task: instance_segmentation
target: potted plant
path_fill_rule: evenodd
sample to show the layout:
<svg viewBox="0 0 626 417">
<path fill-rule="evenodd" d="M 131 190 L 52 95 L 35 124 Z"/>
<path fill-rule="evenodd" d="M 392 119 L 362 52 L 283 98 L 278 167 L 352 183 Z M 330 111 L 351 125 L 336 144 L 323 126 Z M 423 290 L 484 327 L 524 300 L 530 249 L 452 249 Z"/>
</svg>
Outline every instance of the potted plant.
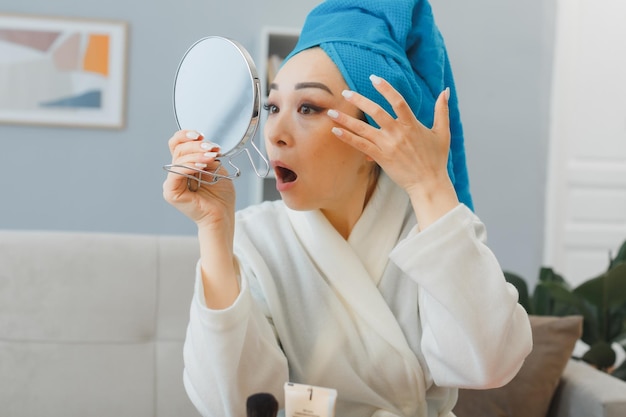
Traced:
<svg viewBox="0 0 626 417">
<path fill-rule="evenodd" d="M 505 278 L 516 287 L 520 295 L 520 303 L 529 314 L 562 316 L 576 314 L 583 316 L 583 334 L 581 340 L 591 347 L 582 357 L 584 361 L 621 379 L 626 380 L 626 362 L 617 369 L 611 368 L 615 361 L 615 353 L 611 346 L 614 343 L 618 343 L 626 349 L 626 240 L 614 258 L 609 253 L 609 266 L 605 272 L 586 281 L 574 288 L 569 285 L 563 277 L 554 272 L 552 268 L 542 267 L 536 287 L 531 295 L 524 279 L 514 273 L 505 271 Z"/>
</svg>

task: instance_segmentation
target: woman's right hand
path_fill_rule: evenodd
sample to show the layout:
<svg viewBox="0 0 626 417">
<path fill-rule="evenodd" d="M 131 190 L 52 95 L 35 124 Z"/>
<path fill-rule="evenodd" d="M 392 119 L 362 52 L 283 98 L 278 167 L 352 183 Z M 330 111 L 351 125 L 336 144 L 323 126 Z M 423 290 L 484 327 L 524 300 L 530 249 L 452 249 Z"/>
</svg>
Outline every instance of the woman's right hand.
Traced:
<svg viewBox="0 0 626 417">
<path fill-rule="evenodd" d="M 231 180 L 221 179 L 212 185 L 200 184 L 197 191 L 191 191 L 188 187 L 188 178 L 169 171 L 163 186 L 164 199 L 196 223 L 200 229 L 205 226 L 213 229 L 226 219 L 228 225 L 232 225 L 235 206 L 235 190 Z M 173 164 L 195 167 L 207 171 L 203 176 L 207 181 L 211 178 L 209 172 L 214 172 L 220 164 L 215 159 L 219 151 L 219 146 L 202 140 L 202 134 L 192 130 L 179 130 L 168 141 Z M 193 175 L 198 175 L 194 169 L 176 168 L 178 172 Z M 220 166 L 220 174 L 228 174 L 224 168 Z"/>
</svg>

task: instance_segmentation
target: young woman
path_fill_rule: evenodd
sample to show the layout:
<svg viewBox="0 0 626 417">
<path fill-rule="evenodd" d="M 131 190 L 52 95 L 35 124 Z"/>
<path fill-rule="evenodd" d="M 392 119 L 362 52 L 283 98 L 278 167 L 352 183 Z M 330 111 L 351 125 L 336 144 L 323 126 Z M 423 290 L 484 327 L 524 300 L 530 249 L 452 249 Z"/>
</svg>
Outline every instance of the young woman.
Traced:
<svg viewBox="0 0 626 417">
<path fill-rule="evenodd" d="M 516 290 L 506 283 L 497 260 L 485 244 L 485 227 L 465 203 L 459 201 L 460 192 L 451 178 L 450 88 L 437 95 L 431 128 L 419 121 L 406 96 L 378 74 L 355 80 L 339 49 L 326 42 L 310 42 L 310 34 L 320 32 L 317 18 L 331 11 L 345 22 L 351 14 L 365 11 L 388 27 L 390 3 L 408 8 L 412 24 L 430 11 L 423 1 L 327 1 L 309 15 L 299 45 L 280 70 L 270 88 L 264 138 L 283 201 L 262 203 L 235 213 L 233 183 L 223 180 L 190 192 L 185 177 L 169 173 L 164 185 L 164 198 L 197 223 L 201 253 L 184 352 L 185 364 L 184 381 L 189 397 L 203 416 L 245 416 L 245 398 L 257 392 L 270 392 L 284 405 L 283 384 L 289 381 L 337 389 L 337 417 L 389 416 L 451 416 L 459 387 L 488 388 L 504 385 L 515 375 L 532 346 L 528 316 L 518 303 Z M 215 170 L 218 148 L 204 141 L 197 131 L 178 131 L 169 141 L 173 162 Z M 363 95 L 353 87 L 366 83 L 375 94 Z"/>
</svg>

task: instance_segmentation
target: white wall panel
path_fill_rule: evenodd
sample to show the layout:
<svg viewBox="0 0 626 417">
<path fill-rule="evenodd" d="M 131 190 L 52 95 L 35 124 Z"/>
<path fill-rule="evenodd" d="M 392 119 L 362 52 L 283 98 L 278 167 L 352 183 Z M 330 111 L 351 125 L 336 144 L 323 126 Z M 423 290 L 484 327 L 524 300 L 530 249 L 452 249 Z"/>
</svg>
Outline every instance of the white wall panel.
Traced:
<svg viewBox="0 0 626 417">
<path fill-rule="evenodd" d="M 626 9 L 626 2 L 619 0 L 563 0 L 558 2 L 550 144 L 550 149 L 546 203 L 546 241 L 544 261 L 572 283 L 578 283 L 606 270 L 610 251 L 614 253 L 626 237 L 626 102 L 622 99 L 626 93 Z"/>
</svg>

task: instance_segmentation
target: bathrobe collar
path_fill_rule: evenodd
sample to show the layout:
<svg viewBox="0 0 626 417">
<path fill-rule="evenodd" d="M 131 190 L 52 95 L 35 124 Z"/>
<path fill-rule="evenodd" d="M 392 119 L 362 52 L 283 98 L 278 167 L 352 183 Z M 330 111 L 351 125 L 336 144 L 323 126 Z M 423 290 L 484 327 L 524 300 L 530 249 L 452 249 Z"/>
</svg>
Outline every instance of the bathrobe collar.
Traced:
<svg viewBox="0 0 626 417">
<path fill-rule="evenodd" d="M 295 211 L 287 208 L 289 219 L 300 241 L 320 270 L 338 294 L 366 327 L 388 343 L 402 358 L 413 371 L 416 392 L 425 392 L 423 372 L 415 355 L 411 349 L 394 315 L 377 287 L 388 262 L 388 255 L 396 243 L 401 232 L 409 204 L 408 196 L 382 172 L 375 191 L 347 241 L 338 233 L 319 210 L 307 211 Z"/>
<path fill-rule="evenodd" d="M 381 172 L 376 189 L 357 223 L 354 227 L 348 239 L 349 244 L 361 261 L 374 283 L 378 285 L 389 260 L 388 255 L 394 247 L 402 230 L 406 211 L 409 206 L 409 200 L 407 194 L 396 185 L 385 173 Z"/>
</svg>

